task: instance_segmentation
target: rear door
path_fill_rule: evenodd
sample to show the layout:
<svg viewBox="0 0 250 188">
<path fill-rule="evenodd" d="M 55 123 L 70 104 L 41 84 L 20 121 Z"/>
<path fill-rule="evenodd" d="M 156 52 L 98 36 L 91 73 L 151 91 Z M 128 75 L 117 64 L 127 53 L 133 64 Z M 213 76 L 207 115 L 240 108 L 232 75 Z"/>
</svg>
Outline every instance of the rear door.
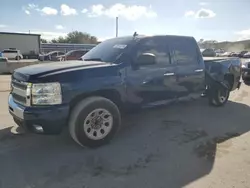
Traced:
<svg viewBox="0 0 250 188">
<path fill-rule="evenodd" d="M 196 93 L 197 94 L 201 94 L 203 90 L 204 92 L 205 74 L 205 70 L 204 63 L 200 54 L 198 46 L 194 38 L 188 37 L 178 37 L 174 38 L 174 37 L 170 39 L 170 40 L 173 59 L 177 66 L 176 72 L 176 76 L 178 87 L 179 93 L 178 91 L 179 96 L 183 96 Z"/>
<path fill-rule="evenodd" d="M 176 84 L 175 70 L 175 66 L 171 62 L 169 50 L 166 41 L 165 37 L 148 37 L 150 38 L 145 38 L 140 41 L 136 46 L 133 52 L 134 62 L 138 56 L 144 53 L 153 53 L 156 57 L 156 64 L 150 65 L 142 65 L 138 67 L 134 68 L 132 64 L 128 69 L 127 74 L 127 94 L 131 102 L 136 103 L 141 103 L 146 104 L 163 101 L 169 99 L 174 98 L 176 94 L 175 93 L 174 87 Z"/>
</svg>

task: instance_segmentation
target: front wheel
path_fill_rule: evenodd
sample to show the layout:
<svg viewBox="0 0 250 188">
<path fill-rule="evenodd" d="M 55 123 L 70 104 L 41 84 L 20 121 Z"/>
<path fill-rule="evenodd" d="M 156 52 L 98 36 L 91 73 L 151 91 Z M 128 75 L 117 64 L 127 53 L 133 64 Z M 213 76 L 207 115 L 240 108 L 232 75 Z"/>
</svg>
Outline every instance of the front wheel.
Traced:
<svg viewBox="0 0 250 188">
<path fill-rule="evenodd" d="M 79 145 L 92 148 L 101 146 L 109 142 L 115 135 L 119 128 L 121 124 L 121 118 L 119 110 L 117 106 L 111 101 L 105 98 L 101 97 L 90 97 L 83 100 L 76 106 L 74 108 L 71 113 L 69 121 L 69 131 L 71 136 Z"/>
<path fill-rule="evenodd" d="M 229 84 L 228 82 L 224 83 L 229 87 L 226 88 L 221 86 L 217 86 L 211 87 L 209 89 L 209 94 L 208 96 L 209 104 L 213 106 L 219 107 L 225 105 L 227 103 L 230 93 Z"/>
</svg>

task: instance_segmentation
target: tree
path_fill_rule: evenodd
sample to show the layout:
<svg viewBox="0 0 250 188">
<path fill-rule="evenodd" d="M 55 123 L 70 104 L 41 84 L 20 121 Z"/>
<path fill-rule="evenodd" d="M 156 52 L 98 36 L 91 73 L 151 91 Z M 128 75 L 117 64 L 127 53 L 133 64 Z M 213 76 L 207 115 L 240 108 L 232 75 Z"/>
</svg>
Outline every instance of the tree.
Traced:
<svg viewBox="0 0 250 188">
<path fill-rule="evenodd" d="M 97 39 L 96 37 L 91 35 L 87 33 L 85 33 L 78 31 L 74 31 L 69 33 L 68 33 L 66 37 L 60 37 L 56 39 L 52 39 L 51 43 L 67 43 L 84 44 L 95 44 L 97 43 Z"/>
<path fill-rule="evenodd" d="M 47 43 L 49 42 L 45 39 L 41 38 L 40 41 L 42 43 Z"/>
<path fill-rule="evenodd" d="M 50 42 L 55 43 L 67 43 L 67 41 L 64 37 L 60 36 L 60 37 L 57 38 L 59 39 L 52 39 L 52 41 Z"/>
<path fill-rule="evenodd" d="M 203 43 L 204 41 L 204 39 L 201 39 L 197 42 L 199 43 Z"/>
</svg>

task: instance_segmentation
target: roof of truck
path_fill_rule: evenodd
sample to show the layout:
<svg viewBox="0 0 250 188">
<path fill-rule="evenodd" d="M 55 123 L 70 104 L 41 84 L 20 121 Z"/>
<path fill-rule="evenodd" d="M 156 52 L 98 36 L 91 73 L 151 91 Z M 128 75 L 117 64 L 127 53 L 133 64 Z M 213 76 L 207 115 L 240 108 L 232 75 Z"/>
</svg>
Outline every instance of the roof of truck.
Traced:
<svg viewBox="0 0 250 188">
<path fill-rule="evenodd" d="M 134 37 L 132 36 L 125 36 L 117 37 L 117 38 L 122 39 L 129 39 L 127 40 L 135 38 L 136 40 L 136 38 L 139 39 L 153 37 L 171 37 L 184 38 L 188 38 L 193 39 L 195 38 L 191 36 L 187 36 L 173 35 L 138 35 Z M 111 39 L 115 39 L 115 38 L 111 38 Z"/>
</svg>

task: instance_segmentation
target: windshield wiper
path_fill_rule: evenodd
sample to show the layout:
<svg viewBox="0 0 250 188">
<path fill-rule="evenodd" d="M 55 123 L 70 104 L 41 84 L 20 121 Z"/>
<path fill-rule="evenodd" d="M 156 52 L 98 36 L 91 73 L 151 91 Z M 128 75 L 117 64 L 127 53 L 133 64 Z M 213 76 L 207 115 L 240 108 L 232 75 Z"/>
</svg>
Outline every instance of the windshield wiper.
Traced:
<svg viewBox="0 0 250 188">
<path fill-rule="evenodd" d="M 90 58 L 88 59 L 83 59 L 83 61 L 101 61 L 102 63 L 102 59 L 100 58 Z"/>
</svg>

